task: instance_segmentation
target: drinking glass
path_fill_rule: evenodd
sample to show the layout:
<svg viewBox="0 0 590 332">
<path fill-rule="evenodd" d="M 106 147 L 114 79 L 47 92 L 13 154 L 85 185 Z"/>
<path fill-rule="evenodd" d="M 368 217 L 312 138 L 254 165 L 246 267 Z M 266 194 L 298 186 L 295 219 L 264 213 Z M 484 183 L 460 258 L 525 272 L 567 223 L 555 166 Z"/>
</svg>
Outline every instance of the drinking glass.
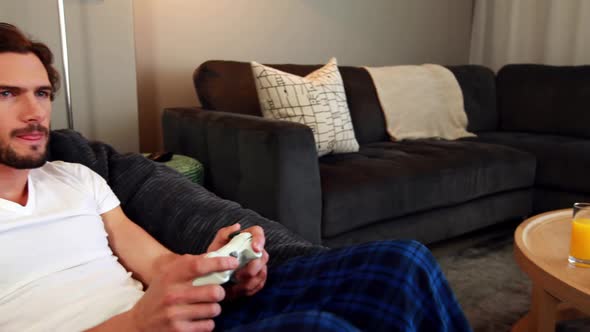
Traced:
<svg viewBox="0 0 590 332">
<path fill-rule="evenodd" d="M 573 207 L 573 213 L 571 238 L 569 255 L 568 260 L 572 265 L 583 267 L 590 267 L 590 203 L 575 203 Z"/>
</svg>

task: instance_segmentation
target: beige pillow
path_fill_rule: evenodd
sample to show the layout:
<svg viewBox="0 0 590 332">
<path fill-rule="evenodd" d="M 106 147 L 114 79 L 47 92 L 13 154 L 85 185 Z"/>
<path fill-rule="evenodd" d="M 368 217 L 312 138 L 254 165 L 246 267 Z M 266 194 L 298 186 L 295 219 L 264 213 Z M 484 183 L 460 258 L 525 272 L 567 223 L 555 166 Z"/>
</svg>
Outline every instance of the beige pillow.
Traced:
<svg viewBox="0 0 590 332">
<path fill-rule="evenodd" d="M 464 137 L 476 136 L 467 131 L 467 118 L 464 108 L 462 91 L 453 73 L 443 66 L 432 64 L 406 65 L 382 67 L 366 67 L 373 80 L 381 106 L 383 110 L 388 132 L 393 140 L 429 138 L 438 138 L 452 140 Z"/>
<path fill-rule="evenodd" d="M 326 65 L 304 77 L 291 74 L 254 62 L 251 63 L 252 69 L 262 113 L 265 118 L 290 121 L 304 124 L 310 127 L 313 133 L 319 157 L 332 152 L 337 153 L 358 152 L 359 146 L 354 134 L 342 79 L 338 69 L 336 59 L 332 58 Z"/>
</svg>

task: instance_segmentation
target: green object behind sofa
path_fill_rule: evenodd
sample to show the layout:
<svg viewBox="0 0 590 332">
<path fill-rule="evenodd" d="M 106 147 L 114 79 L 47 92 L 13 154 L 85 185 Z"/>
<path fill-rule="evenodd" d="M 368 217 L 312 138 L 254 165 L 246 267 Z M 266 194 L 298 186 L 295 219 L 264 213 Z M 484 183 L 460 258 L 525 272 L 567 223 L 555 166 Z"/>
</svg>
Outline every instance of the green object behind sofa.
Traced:
<svg viewBox="0 0 590 332">
<path fill-rule="evenodd" d="M 165 164 L 183 174 L 193 182 L 202 185 L 204 177 L 204 168 L 202 164 L 197 160 L 188 156 L 180 155 L 175 154 L 170 161 L 166 162 Z"/>
<path fill-rule="evenodd" d="M 198 184 L 203 185 L 204 179 L 204 168 L 202 164 L 197 160 L 193 158 L 186 156 L 178 154 L 174 154 L 171 159 L 171 160 L 164 162 L 165 165 L 179 172 L 184 175 L 193 182 Z M 150 154 L 142 154 L 147 157 Z"/>
</svg>

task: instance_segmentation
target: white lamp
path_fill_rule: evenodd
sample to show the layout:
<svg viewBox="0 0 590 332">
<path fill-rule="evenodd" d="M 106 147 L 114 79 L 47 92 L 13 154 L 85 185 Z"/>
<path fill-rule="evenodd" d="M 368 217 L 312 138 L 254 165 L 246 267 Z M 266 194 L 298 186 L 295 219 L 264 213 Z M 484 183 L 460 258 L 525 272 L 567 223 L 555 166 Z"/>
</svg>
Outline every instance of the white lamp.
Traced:
<svg viewBox="0 0 590 332">
<path fill-rule="evenodd" d="M 66 108 L 67 113 L 68 129 L 74 129 L 72 106 L 71 93 L 70 86 L 69 67 L 68 54 L 67 39 L 66 28 L 65 15 L 64 4 L 63 0 L 57 0 L 58 8 L 59 21 L 60 37 L 62 52 L 62 59 L 64 71 L 64 76 L 63 74 L 65 88 Z"/>
</svg>

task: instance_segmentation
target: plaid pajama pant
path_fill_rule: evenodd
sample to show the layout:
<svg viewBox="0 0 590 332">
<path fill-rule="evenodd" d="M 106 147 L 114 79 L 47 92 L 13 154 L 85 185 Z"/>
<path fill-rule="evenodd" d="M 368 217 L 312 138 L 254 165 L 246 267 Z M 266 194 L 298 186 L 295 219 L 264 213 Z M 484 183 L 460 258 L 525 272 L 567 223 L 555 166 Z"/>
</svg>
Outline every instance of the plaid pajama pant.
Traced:
<svg viewBox="0 0 590 332">
<path fill-rule="evenodd" d="M 380 241 L 333 250 L 317 255 L 294 258 L 269 270 L 266 286 L 258 293 L 235 302 L 224 304 L 222 314 L 216 318 L 216 330 L 223 331 L 427 331 L 467 331 L 471 330 L 446 280 L 428 249 L 416 241 Z"/>
</svg>

